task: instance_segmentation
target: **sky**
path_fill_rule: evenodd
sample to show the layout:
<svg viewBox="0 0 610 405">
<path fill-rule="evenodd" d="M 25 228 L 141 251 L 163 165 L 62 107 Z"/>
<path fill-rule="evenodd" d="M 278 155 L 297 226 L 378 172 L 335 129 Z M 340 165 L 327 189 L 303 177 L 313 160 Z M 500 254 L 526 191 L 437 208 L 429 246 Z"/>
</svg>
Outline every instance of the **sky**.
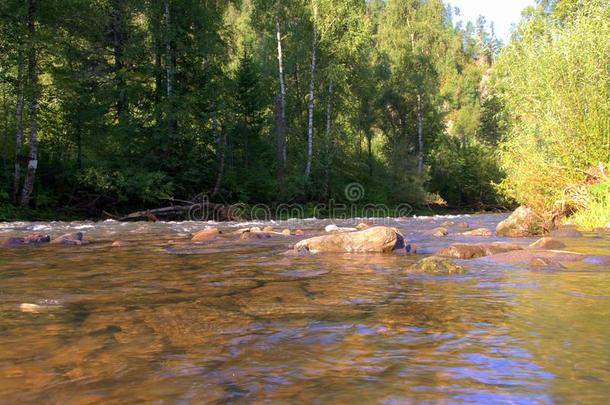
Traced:
<svg viewBox="0 0 610 405">
<path fill-rule="evenodd" d="M 510 38 L 511 25 L 518 22 L 521 17 L 521 11 L 528 6 L 536 4 L 534 0 L 448 0 L 451 5 L 460 9 L 460 17 L 455 17 L 455 21 L 470 21 L 475 22 L 479 15 L 484 15 L 488 23 L 493 21 L 497 36 L 506 44 Z"/>
</svg>

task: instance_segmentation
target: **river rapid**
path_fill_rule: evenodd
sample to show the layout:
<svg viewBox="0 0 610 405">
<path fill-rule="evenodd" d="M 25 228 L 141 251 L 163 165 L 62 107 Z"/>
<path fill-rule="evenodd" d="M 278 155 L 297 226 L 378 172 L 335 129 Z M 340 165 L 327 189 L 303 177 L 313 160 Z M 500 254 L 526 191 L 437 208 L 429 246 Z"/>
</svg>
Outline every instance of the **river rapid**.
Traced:
<svg viewBox="0 0 610 405">
<path fill-rule="evenodd" d="M 305 230 L 307 236 L 323 233 L 327 220 L 210 224 L 193 222 L 157 223 L 80 222 L 66 223 L 0 223 L 0 240 L 40 232 L 56 236 L 81 230 L 92 243 L 84 246 L 38 245 L 0 248 L 0 403 L 233 403 L 256 402 L 287 403 L 399 403 L 412 402 L 471 403 L 606 403 L 610 395 L 610 268 L 585 262 L 566 264 L 565 268 L 548 270 L 478 261 L 470 262 L 464 274 L 442 275 L 409 272 L 408 267 L 420 258 L 454 242 L 508 241 L 504 238 L 459 236 L 453 227 L 444 239 L 425 234 L 449 218 L 445 217 L 385 220 L 383 224 L 397 227 L 418 249 L 419 256 L 334 254 L 300 257 L 281 254 L 299 239 L 290 237 L 243 241 L 232 231 L 252 225 Z M 561 239 L 570 251 L 598 255 L 610 254 L 610 235 L 589 233 L 581 237 Z M 507 215 L 455 216 L 452 220 L 492 229 Z M 216 239 L 198 245 L 189 241 L 189 235 L 207 225 L 215 225 L 224 232 Z M 537 239 L 509 240 L 526 245 Z M 117 239 L 123 246 L 111 246 Z"/>
</svg>

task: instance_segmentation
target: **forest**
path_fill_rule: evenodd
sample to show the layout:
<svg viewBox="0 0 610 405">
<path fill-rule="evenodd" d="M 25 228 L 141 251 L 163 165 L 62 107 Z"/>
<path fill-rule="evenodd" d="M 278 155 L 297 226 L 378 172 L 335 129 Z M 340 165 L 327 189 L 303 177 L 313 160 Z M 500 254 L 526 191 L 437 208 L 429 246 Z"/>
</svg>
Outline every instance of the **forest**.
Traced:
<svg viewBox="0 0 610 405">
<path fill-rule="evenodd" d="M 504 209 L 522 203 L 553 216 L 573 215 L 584 226 L 603 226 L 610 220 L 610 49 L 610 6 L 606 0 L 543 0 L 523 11 L 523 17 L 506 45 L 497 38 L 492 25 L 483 18 L 463 24 L 458 9 L 440 0 L 3 0 L 0 5 L 0 219 L 70 216 L 99 218 L 102 212 L 119 213 L 166 204 L 169 199 L 189 199 L 202 194 L 222 203 L 263 203 L 343 201 L 345 184 L 359 182 L 365 189 L 363 202 L 443 206 L 458 210 Z"/>
</svg>

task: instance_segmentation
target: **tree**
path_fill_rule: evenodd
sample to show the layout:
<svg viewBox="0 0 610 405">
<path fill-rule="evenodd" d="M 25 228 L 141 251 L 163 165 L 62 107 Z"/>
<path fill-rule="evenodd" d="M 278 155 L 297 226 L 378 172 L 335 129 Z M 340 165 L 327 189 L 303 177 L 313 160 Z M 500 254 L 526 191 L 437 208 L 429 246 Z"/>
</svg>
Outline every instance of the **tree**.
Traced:
<svg viewBox="0 0 610 405">
<path fill-rule="evenodd" d="M 37 137 L 38 125 L 38 114 L 39 92 L 37 51 L 36 28 L 37 5 L 35 0 L 27 0 L 27 27 L 28 35 L 27 39 L 28 55 L 28 82 L 27 89 L 29 109 L 29 127 L 28 150 L 28 161 L 26 175 L 21 194 L 20 205 L 25 207 L 29 205 L 31 194 L 33 190 L 36 172 L 38 165 L 38 141 Z"/>
</svg>

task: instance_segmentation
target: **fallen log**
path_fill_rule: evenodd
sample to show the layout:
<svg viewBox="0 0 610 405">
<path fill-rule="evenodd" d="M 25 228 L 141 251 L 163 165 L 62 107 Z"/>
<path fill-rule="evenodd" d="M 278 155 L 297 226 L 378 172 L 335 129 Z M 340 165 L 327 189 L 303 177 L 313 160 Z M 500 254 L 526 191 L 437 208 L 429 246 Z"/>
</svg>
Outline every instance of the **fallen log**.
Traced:
<svg viewBox="0 0 610 405">
<path fill-rule="evenodd" d="M 193 203 L 189 205 L 176 205 L 133 212 L 125 216 L 118 218 L 118 220 L 123 222 L 136 221 L 150 221 L 155 222 L 162 219 L 167 220 L 167 219 L 178 218 L 196 221 L 205 221 L 209 220 L 220 221 L 226 221 L 240 218 L 232 218 L 232 206 L 229 205 L 206 202 L 204 203 Z"/>
</svg>

